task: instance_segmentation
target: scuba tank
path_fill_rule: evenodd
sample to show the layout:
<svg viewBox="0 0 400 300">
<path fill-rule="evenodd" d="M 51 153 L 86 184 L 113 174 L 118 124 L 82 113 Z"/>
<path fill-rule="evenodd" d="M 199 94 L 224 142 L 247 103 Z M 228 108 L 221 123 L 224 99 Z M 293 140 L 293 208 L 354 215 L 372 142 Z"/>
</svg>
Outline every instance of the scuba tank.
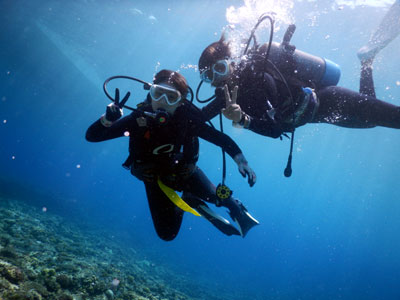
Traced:
<svg viewBox="0 0 400 300">
<path fill-rule="evenodd" d="M 261 46 L 254 49 L 249 53 L 249 56 L 262 57 L 265 61 L 265 67 L 274 75 L 277 67 L 285 77 L 288 82 L 317 88 L 334 85 L 338 84 L 341 74 L 341 70 L 339 65 L 328 59 L 317 56 L 298 50 L 295 46 L 290 44 L 291 38 L 296 28 L 294 24 L 288 26 L 288 28 L 284 36 L 282 43 L 272 42 L 266 43 Z"/>
<path fill-rule="evenodd" d="M 285 46 L 276 42 L 272 42 L 269 56 L 269 60 L 276 65 L 281 65 L 283 61 L 287 62 L 286 58 L 288 53 L 287 51 L 292 51 L 291 55 L 295 64 L 295 71 L 286 79 L 289 81 L 297 81 L 302 83 L 306 86 L 312 86 L 321 87 L 335 85 L 338 83 L 341 75 L 341 71 L 340 66 L 328 59 L 322 58 L 296 49 L 292 50 L 287 50 Z"/>
</svg>

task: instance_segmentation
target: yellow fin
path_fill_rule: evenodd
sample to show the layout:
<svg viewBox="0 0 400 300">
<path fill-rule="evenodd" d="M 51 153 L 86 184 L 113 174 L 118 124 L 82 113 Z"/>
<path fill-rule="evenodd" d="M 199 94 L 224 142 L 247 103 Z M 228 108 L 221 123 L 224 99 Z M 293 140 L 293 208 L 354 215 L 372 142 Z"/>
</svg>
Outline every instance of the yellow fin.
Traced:
<svg viewBox="0 0 400 300">
<path fill-rule="evenodd" d="M 184 211 L 191 213 L 196 216 L 201 216 L 200 214 L 186 203 L 174 190 L 162 183 L 160 179 L 158 179 L 157 182 L 158 184 L 161 189 L 165 194 L 173 203 Z"/>
</svg>

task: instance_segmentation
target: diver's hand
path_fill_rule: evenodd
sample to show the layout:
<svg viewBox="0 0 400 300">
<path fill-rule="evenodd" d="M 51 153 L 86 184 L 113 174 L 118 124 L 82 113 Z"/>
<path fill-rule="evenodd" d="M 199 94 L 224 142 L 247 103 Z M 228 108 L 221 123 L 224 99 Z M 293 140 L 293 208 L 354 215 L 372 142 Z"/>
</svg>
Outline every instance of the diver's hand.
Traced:
<svg viewBox="0 0 400 300">
<path fill-rule="evenodd" d="M 246 159 L 242 153 L 238 153 L 234 158 L 235 163 L 236 162 L 239 168 L 239 171 L 243 177 L 248 177 L 248 182 L 251 188 L 256 182 L 256 175 L 254 171 L 250 168 Z"/>
<path fill-rule="evenodd" d="M 114 102 L 108 105 L 106 109 L 106 113 L 102 116 L 100 120 L 103 126 L 107 127 L 111 127 L 112 123 L 119 119 L 123 115 L 123 111 L 122 108 L 129 98 L 130 94 L 130 92 L 128 92 L 122 100 L 120 103 L 119 98 L 120 98 L 119 94 L 119 90 L 117 87 L 115 94 L 115 98 Z"/>
<path fill-rule="evenodd" d="M 223 115 L 228 119 L 231 120 L 236 123 L 240 122 L 242 118 L 243 113 L 240 107 L 236 102 L 237 98 L 238 86 L 235 86 L 231 97 L 228 86 L 225 84 L 224 88 L 226 104 L 226 108 L 223 108 L 222 111 Z"/>
</svg>

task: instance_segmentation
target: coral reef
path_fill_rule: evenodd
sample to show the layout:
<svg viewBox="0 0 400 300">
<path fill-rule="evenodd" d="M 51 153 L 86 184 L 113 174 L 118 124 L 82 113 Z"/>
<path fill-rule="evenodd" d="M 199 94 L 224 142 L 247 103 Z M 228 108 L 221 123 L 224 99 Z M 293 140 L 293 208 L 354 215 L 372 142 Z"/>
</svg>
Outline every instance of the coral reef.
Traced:
<svg viewBox="0 0 400 300">
<path fill-rule="evenodd" d="M 180 300 L 206 299 L 215 300 L 220 299 L 213 295 L 188 295 L 191 291 L 178 287 L 173 287 L 167 283 L 169 278 L 179 278 L 179 274 L 173 274 L 168 270 L 149 261 L 144 256 L 140 256 L 139 251 L 117 243 L 106 234 L 83 229 L 72 222 L 68 222 L 60 216 L 42 212 L 40 209 L 19 201 L 0 198 L 0 300 L 39 300 L 44 299 L 67 300 Z"/>
</svg>

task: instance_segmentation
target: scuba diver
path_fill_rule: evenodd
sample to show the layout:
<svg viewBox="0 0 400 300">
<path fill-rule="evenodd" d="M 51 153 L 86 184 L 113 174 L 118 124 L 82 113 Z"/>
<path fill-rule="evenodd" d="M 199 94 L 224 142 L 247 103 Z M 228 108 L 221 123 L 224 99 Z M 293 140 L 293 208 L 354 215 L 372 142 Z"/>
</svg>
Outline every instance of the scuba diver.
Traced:
<svg viewBox="0 0 400 300">
<path fill-rule="evenodd" d="M 360 93 L 336 85 L 340 77 L 340 67 L 331 61 L 297 50 L 295 46 L 290 44 L 290 40 L 295 30 L 295 25 L 290 25 L 285 34 L 282 43 L 272 42 L 274 19 L 269 15 L 262 15 L 253 29 L 243 54 L 238 62 L 232 57 L 229 44 L 225 39 L 223 34 L 220 40 L 209 45 L 202 53 L 199 60 L 199 68 L 201 80 L 197 90 L 197 95 L 203 82 L 210 83 L 215 88 L 215 95 L 205 100 L 201 100 L 196 96 L 200 102 L 212 101 L 201 109 L 206 120 L 210 120 L 222 111 L 223 115 L 233 122 L 234 126 L 251 130 L 255 133 L 274 138 L 281 137 L 287 133 L 292 133 L 291 147 L 287 166 L 284 173 L 287 178 L 291 175 L 291 163 L 293 147 L 293 137 L 295 128 L 302 126 L 308 123 L 326 123 L 349 128 L 370 128 L 378 126 L 400 129 L 400 107 L 377 99 L 375 95 L 372 77 L 371 60 L 363 66 L 360 81 Z M 262 45 L 257 44 L 254 33 L 260 23 L 268 18 L 271 22 L 271 33 L 269 42 Z M 249 48 L 252 38 L 255 46 Z"/>
<path fill-rule="evenodd" d="M 253 186 L 256 181 L 256 176 L 236 143 L 228 136 L 206 124 L 199 109 L 194 106 L 186 97 L 190 89 L 184 77 L 179 73 L 168 70 L 162 70 L 154 76 L 153 84 L 147 83 L 149 91 L 145 101 L 129 115 L 122 118 L 123 113 L 122 109 L 129 97 L 129 91 L 120 102 L 119 92 L 116 88 L 115 101 L 107 106 L 106 113 L 89 127 L 86 133 L 86 139 L 91 142 L 99 142 L 129 135 L 129 155 L 123 166 L 130 170 L 132 174 L 144 183 L 153 222 L 158 236 L 165 241 L 171 241 L 177 236 L 182 222 L 184 211 L 203 216 L 226 235 L 240 235 L 244 237 L 251 228 L 260 223 L 252 217 L 244 206 L 239 200 L 233 198 L 231 191 L 222 190 L 222 196 L 218 195 L 216 188 L 196 164 L 199 153 L 199 137 L 208 141 L 220 147 L 230 155 L 239 167 L 239 171 L 243 177 L 247 176 L 249 185 Z M 238 229 L 227 220 L 210 209 L 206 202 L 228 208 L 232 220 L 237 223 Z M 174 191 L 182 191 L 182 199 Z"/>
</svg>

